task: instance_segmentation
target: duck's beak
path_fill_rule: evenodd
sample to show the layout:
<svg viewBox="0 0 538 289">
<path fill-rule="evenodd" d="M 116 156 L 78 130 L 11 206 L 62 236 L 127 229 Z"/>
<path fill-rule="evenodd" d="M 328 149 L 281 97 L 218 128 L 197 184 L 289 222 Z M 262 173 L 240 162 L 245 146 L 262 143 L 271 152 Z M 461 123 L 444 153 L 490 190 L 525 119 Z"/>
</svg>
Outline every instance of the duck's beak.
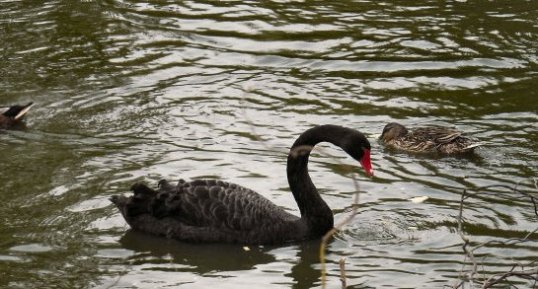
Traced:
<svg viewBox="0 0 538 289">
<path fill-rule="evenodd" d="M 16 120 L 22 119 L 30 109 L 33 105 L 33 103 L 31 102 L 27 104 L 14 118 Z"/>
<path fill-rule="evenodd" d="M 373 176 L 374 174 L 374 172 L 371 163 L 370 150 L 366 149 L 364 149 L 364 153 L 362 158 L 360 161 L 360 163 L 363 168 L 368 176 Z"/>
</svg>

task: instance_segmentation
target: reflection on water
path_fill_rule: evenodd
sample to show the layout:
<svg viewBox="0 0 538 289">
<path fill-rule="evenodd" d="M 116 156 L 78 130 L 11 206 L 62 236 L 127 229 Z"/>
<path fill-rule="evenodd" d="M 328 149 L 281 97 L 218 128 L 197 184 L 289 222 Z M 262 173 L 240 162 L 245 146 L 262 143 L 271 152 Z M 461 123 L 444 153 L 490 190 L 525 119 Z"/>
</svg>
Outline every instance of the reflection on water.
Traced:
<svg viewBox="0 0 538 289">
<path fill-rule="evenodd" d="M 196 268 L 196 271 L 202 274 L 214 271 L 234 271 L 254 269 L 255 266 L 269 263 L 275 261 L 275 258 L 263 252 L 263 247 L 259 248 L 255 247 L 251 249 L 247 246 L 208 244 L 199 245 L 193 244 L 185 244 L 170 240 L 165 240 L 135 232 L 129 231 L 119 240 L 122 247 L 136 252 L 145 253 L 150 252 L 151 256 L 159 258 L 168 255 L 168 258 L 172 258 L 174 263 L 184 263 Z"/>
<path fill-rule="evenodd" d="M 239 283 L 244 285 L 255 286 L 260 283 L 258 277 L 266 280 L 273 279 L 276 283 L 288 284 L 295 288 L 308 288 L 319 284 L 320 271 L 311 266 L 319 262 L 319 242 L 315 241 L 281 248 L 277 247 L 225 245 L 213 244 L 187 244 L 146 235 L 128 230 L 120 240 L 122 249 L 101 249 L 97 254 L 100 258 L 112 260 L 117 259 L 126 259 L 129 263 L 122 267 L 112 267 L 112 272 L 119 276 L 115 279 L 105 280 L 101 288 L 106 288 L 113 284 L 113 286 L 128 286 L 142 274 L 146 271 L 196 273 L 196 278 L 189 274 L 168 278 L 160 279 L 161 286 L 169 286 L 190 283 L 195 283 L 200 288 L 215 283 L 214 279 L 230 279 L 235 281 L 227 281 L 225 286 L 232 288 Z M 254 272 L 252 280 L 241 280 L 236 272 L 243 271 Z"/>
<path fill-rule="evenodd" d="M 188 244 L 131 233 L 107 197 L 126 192 L 133 181 L 209 177 L 237 183 L 255 190 L 294 213 L 299 214 L 286 182 L 285 163 L 287 150 L 299 133 L 315 124 L 332 123 L 357 128 L 371 139 L 375 178 L 358 177 L 361 189 L 359 215 L 327 246 L 328 288 L 340 288 L 338 260 L 345 257 L 349 285 L 354 288 L 428 288 L 454 285 L 465 263 L 456 223 L 462 190 L 478 194 L 465 201 L 464 230 L 473 242 L 500 241 L 524 237 L 538 227 L 532 201 L 518 192 L 534 193 L 538 166 L 537 83 L 538 3 L 520 0 L 507 3 L 462 1 L 445 2 L 341 1 L 179 1 L 49 1 L 45 3 L 0 0 L 0 106 L 35 101 L 25 130 L 0 132 L 0 220 L 0 288 L 151 288 L 180 287 L 311 288 L 321 286 L 317 242 L 270 248 Z M 393 120 L 411 126 L 430 124 L 454 126 L 489 144 L 469 158 L 436 158 L 404 154 L 384 149 L 375 141 L 385 124 Z M 328 145 L 313 155 L 310 167 L 312 178 L 339 221 L 351 211 L 354 187 L 347 168 L 357 165 Z M 525 243 L 510 244 L 492 243 L 477 250 L 485 275 L 509 270 L 513 264 L 536 262 L 537 236 L 531 233 Z M 422 203 L 412 202 L 413 197 L 429 197 Z M 532 287 L 531 283 L 517 282 L 519 288 Z"/>
</svg>

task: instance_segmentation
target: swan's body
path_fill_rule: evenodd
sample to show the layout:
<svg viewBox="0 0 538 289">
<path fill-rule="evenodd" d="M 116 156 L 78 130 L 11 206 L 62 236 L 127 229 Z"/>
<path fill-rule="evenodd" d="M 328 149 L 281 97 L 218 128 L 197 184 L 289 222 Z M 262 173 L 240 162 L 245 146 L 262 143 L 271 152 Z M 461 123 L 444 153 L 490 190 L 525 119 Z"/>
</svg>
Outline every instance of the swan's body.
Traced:
<svg viewBox="0 0 538 289">
<path fill-rule="evenodd" d="M 177 185 L 173 185 L 164 180 L 159 182 L 158 190 L 153 190 L 142 184 L 133 184 L 134 197 L 114 196 L 110 199 L 117 206 L 129 225 L 136 230 L 189 242 L 210 242 L 256 244 L 279 244 L 317 238 L 322 236 L 333 227 L 333 213 L 318 193 L 307 172 L 308 157 L 313 146 L 322 141 L 327 141 L 339 146 L 360 162 L 368 174 L 372 174 L 370 159 L 370 145 L 366 138 L 358 131 L 333 125 L 322 125 L 308 130 L 299 137 L 290 150 L 287 171 L 290 188 L 300 209 L 301 217 L 290 214 L 254 191 L 235 184 L 213 180 L 197 180 L 190 182 L 180 180 Z"/>
<path fill-rule="evenodd" d="M 465 136 L 460 132 L 450 128 L 438 126 L 431 126 L 415 128 L 411 131 L 402 125 L 397 123 L 389 123 L 384 128 L 380 140 L 387 146 L 399 150 L 411 152 L 424 153 L 459 154 L 472 152 L 477 147 L 483 144 Z"/>
<path fill-rule="evenodd" d="M 180 180 L 176 187 L 163 180 L 159 182 L 159 190 L 155 191 L 142 184 L 135 184 L 132 188 L 135 195 L 129 205 L 125 206 L 122 212 L 133 229 L 153 234 L 190 242 L 211 242 L 267 244 L 283 243 L 293 240 L 303 239 L 306 233 L 302 231 L 301 221 L 298 217 L 288 213 L 262 196 L 249 189 L 230 183 L 212 180 L 197 180 L 190 182 Z M 129 202 L 129 198 L 117 197 L 115 203 Z M 332 218 L 326 222 L 332 227 Z M 268 231 L 272 234 L 263 234 Z"/>
<path fill-rule="evenodd" d="M 22 120 L 33 104 L 32 102 L 25 105 L 15 105 L 10 107 L 1 114 L 0 115 L 0 129 L 7 129 L 12 128 L 20 124 Z"/>
</svg>

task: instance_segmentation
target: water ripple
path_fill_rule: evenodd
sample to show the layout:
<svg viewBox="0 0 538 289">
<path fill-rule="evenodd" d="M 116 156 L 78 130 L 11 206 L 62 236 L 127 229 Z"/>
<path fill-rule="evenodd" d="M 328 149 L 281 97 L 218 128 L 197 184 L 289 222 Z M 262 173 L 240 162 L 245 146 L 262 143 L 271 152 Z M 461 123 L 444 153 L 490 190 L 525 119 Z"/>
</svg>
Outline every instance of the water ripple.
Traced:
<svg viewBox="0 0 538 289">
<path fill-rule="evenodd" d="M 68 288 L 165 287 L 169 286 L 251 288 L 311 288 L 320 286 L 319 243 L 311 242 L 275 248 L 186 244 L 131 233 L 118 212 L 107 203 L 109 195 L 127 193 L 132 182 L 144 181 L 153 187 L 159 179 L 210 177 L 238 183 L 255 190 L 294 214 L 299 212 L 288 189 L 285 170 L 287 150 L 299 133 L 315 124 L 334 123 L 360 129 L 371 141 L 375 176 L 372 180 L 359 174 L 360 197 L 358 214 L 329 244 L 327 253 L 328 287 L 339 287 L 339 258 L 347 256 L 348 286 L 429 288 L 453 285 L 466 265 L 456 219 L 463 190 L 471 194 L 464 206 L 465 233 L 475 242 L 497 241 L 479 249 L 486 275 L 509 270 L 514 262 L 535 262 L 536 236 L 532 235 L 526 243 L 501 245 L 512 238 L 522 238 L 536 228 L 536 216 L 528 195 L 536 193 L 533 181 L 538 165 L 536 88 L 538 8 L 533 1 L 491 2 L 454 1 L 443 3 L 421 1 L 414 3 L 386 1 L 173 1 L 131 0 L 32 3 L 0 0 L 0 87 L 0 106 L 35 101 L 25 130 L 0 132 L 0 199 L 5 207 L 0 212 L 0 266 L 7 274 L 0 287 L 31 288 L 37 284 Z M 472 157 L 431 158 L 386 150 L 376 140 L 385 124 L 393 120 L 411 126 L 432 124 L 452 126 L 488 143 Z M 313 153 L 309 168 L 315 184 L 340 221 L 351 212 L 355 187 L 348 174 L 358 164 L 330 146 L 322 146 Z"/>
</svg>

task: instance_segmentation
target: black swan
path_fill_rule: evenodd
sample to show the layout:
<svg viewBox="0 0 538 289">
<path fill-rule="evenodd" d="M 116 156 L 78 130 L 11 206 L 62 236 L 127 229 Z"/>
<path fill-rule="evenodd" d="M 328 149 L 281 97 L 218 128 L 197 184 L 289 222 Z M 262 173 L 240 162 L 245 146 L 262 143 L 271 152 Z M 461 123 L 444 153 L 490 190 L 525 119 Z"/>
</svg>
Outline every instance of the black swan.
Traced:
<svg viewBox="0 0 538 289">
<path fill-rule="evenodd" d="M 238 185 L 216 180 L 196 180 L 189 182 L 182 180 L 175 186 L 164 180 L 160 181 L 156 191 L 140 183 L 134 184 L 131 189 L 135 194 L 129 197 L 116 195 L 111 197 L 111 201 L 115 204 L 129 225 L 135 230 L 184 241 L 198 243 L 209 242 L 253 244 L 279 244 L 319 238 L 333 228 L 333 215 L 331 210 L 318 193 L 308 173 L 308 158 L 313 147 L 320 142 L 329 142 L 341 148 L 361 164 L 368 175 L 373 175 L 370 158 L 370 144 L 364 135 L 356 130 L 334 125 L 320 125 L 307 130 L 299 136 L 291 148 L 287 161 L 287 173 L 289 185 L 300 210 L 301 218 L 287 212 L 256 192 Z"/>
<path fill-rule="evenodd" d="M 33 101 L 25 105 L 15 105 L 10 107 L 0 115 L 0 129 L 8 129 L 20 124 L 22 120 L 33 104 Z"/>
<path fill-rule="evenodd" d="M 477 147 L 484 144 L 464 136 L 460 132 L 450 128 L 438 126 L 434 126 L 418 127 L 411 131 L 404 126 L 398 123 L 389 123 L 384 128 L 380 140 L 388 147 L 404 151 L 422 153 L 438 153 L 448 155 L 467 153 L 471 152 Z"/>
</svg>

